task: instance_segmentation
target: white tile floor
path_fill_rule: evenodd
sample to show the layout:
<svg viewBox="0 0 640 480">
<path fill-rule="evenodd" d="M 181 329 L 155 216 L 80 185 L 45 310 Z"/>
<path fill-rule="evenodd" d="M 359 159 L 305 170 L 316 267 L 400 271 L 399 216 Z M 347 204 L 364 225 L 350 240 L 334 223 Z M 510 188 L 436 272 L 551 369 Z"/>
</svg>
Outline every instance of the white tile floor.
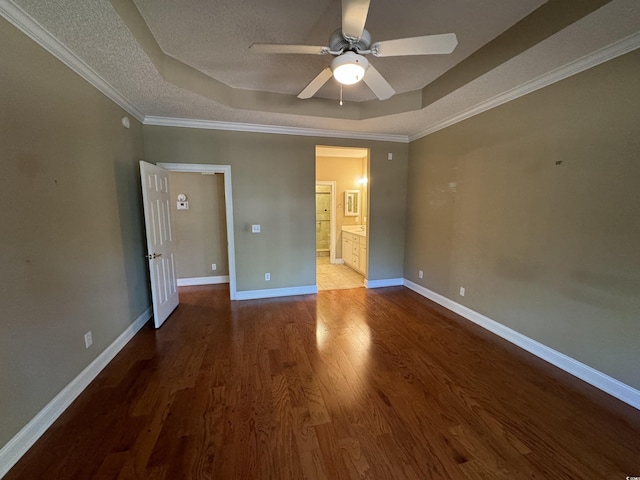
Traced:
<svg viewBox="0 0 640 480">
<path fill-rule="evenodd" d="M 347 289 L 364 287 L 364 277 L 353 269 L 343 264 L 331 264 L 329 256 L 321 256 L 316 257 L 317 265 L 317 282 L 318 290 L 324 290 Z"/>
</svg>

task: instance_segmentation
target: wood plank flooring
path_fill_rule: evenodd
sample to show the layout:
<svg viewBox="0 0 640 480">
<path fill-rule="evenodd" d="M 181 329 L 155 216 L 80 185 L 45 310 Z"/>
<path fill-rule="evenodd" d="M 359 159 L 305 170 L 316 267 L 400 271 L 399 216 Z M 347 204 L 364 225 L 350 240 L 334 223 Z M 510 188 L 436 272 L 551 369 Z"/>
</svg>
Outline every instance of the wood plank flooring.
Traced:
<svg viewBox="0 0 640 480">
<path fill-rule="evenodd" d="M 8 474 L 5 479 L 422 479 L 619 479 L 640 474 L 640 412 L 612 398 L 404 288 L 336 290 L 309 296 L 230 303 L 226 286 L 181 287 L 179 307 L 159 331 L 147 326 L 140 332 Z"/>
</svg>

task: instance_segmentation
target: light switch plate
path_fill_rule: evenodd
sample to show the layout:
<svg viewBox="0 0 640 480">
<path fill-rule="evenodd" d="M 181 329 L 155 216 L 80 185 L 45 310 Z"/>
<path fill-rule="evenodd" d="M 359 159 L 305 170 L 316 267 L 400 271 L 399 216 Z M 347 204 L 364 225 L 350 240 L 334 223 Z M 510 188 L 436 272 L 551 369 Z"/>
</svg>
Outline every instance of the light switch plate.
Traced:
<svg viewBox="0 0 640 480">
<path fill-rule="evenodd" d="M 261 229 L 259 224 L 255 225 L 252 225 L 252 233 L 260 233 Z"/>
</svg>

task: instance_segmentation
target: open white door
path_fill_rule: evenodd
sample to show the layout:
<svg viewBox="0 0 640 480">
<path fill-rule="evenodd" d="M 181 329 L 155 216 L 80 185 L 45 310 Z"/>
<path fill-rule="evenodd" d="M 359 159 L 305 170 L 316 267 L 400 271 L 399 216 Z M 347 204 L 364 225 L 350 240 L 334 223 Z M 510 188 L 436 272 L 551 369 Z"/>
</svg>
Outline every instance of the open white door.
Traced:
<svg viewBox="0 0 640 480">
<path fill-rule="evenodd" d="M 174 245 L 171 227 L 169 185 L 168 171 L 164 169 L 140 160 L 141 177 L 147 245 L 147 254 L 151 283 L 154 323 L 156 328 L 160 327 L 177 306 L 179 302 L 175 269 Z"/>
</svg>

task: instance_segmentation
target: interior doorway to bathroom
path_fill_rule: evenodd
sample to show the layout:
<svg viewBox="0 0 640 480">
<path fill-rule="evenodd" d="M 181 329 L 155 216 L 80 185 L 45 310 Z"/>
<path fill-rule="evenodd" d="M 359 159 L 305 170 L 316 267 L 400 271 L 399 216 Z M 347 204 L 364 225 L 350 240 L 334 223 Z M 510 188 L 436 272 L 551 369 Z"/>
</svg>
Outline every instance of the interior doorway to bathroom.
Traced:
<svg viewBox="0 0 640 480">
<path fill-rule="evenodd" d="M 368 211 L 368 187 L 367 182 L 369 163 L 369 149 L 325 146 L 316 146 L 316 213 L 316 282 L 319 290 L 326 290 L 364 287 L 368 261 L 368 227 L 367 223 Z"/>
</svg>

